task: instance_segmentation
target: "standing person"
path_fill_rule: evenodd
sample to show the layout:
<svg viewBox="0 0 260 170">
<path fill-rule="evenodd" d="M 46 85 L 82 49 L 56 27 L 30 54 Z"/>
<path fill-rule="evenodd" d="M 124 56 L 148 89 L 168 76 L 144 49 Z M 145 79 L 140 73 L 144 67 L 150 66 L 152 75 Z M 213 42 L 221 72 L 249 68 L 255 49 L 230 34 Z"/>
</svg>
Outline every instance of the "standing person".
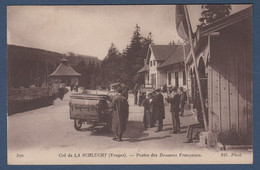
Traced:
<svg viewBox="0 0 260 170">
<path fill-rule="evenodd" d="M 122 89 L 120 88 L 116 91 L 118 91 L 118 94 L 113 98 L 112 105 L 112 132 L 113 130 L 115 137 L 112 139 L 115 140 L 122 141 L 122 137 L 124 132 L 126 129 L 126 124 L 128 117 L 129 114 L 128 105 L 127 99 L 123 96 L 122 95 Z"/>
<path fill-rule="evenodd" d="M 154 99 L 153 106 L 153 112 L 154 120 L 156 120 L 157 124 L 157 130 L 154 132 L 159 132 L 163 130 L 163 119 L 165 119 L 165 114 L 164 103 L 163 94 L 162 96 L 161 91 L 162 90 L 158 89 L 154 92 L 156 92 Z"/>
<path fill-rule="evenodd" d="M 127 86 L 125 85 L 123 85 L 123 89 L 122 94 L 128 101 L 128 90 L 129 90 Z"/>
<path fill-rule="evenodd" d="M 64 94 L 65 94 L 65 90 L 61 85 L 58 90 L 58 94 L 60 99 L 63 100 Z"/>
<path fill-rule="evenodd" d="M 138 93 L 138 105 L 141 106 L 143 98 L 141 90 L 139 90 Z"/>
<path fill-rule="evenodd" d="M 181 87 L 179 88 L 180 100 L 180 116 L 183 116 L 184 112 L 184 107 L 187 101 L 187 95 L 185 91 L 183 91 L 183 87 Z"/>
<path fill-rule="evenodd" d="M 177 94 L 177 89 L 175 86 L 172 90 L 171 96 L 168 96 L 168 102 L 171 103 L 170 111 L 172 114 L 172 131 L 169 133 L 179 133 L 180 131 L 180 122 L 179 115 L 180 107 L 179 109 L 180 101 L 180 97 L 178 93 Z"/>
<path fill-rule="evenodd" d="M 136 84 L 133 89 L 134 99 L 134 104 L 137 105 L 138 99 L 138 85 Z"/>
<path fill-rule="evenodd" d="M 154 127 L 153 114 L 153 97 L 151 93 L 150 92 L 147 96 L 147 98 L 143 101 L 142 105 L 144 108 L 144 113 L 143 120 L 144 128 L 146 129 L 147 127 L 151 128 L 149 127 Z"/>
<path fill-rule="evenodd" d="M 70 91 L 73 91 L 74 85 L 71 81 L 70 87 Z"/>
<path fill-rule="evenodd" d="M 78 91 L 78 82 L 76 82 L 75 89 L 77 93 Z"/>
</svg>

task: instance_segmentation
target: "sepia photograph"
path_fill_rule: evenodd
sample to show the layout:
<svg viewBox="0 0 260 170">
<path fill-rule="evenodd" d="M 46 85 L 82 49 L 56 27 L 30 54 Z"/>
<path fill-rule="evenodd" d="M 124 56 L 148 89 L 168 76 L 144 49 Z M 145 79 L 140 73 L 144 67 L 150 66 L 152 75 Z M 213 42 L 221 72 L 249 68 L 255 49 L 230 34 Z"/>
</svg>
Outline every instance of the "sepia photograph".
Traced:
<svg viewBox="0 0 260 170">
<path fill-rule="evenodd" d="M 253 4 L 166 4 L 164 5 L 8 5 L 6 9 L 7 13 L 7 88 L 7 165 L 143 165 L 164 164 L 169 165 L 182 164 L 253 164 L 253 17 Z"/>
</svg>

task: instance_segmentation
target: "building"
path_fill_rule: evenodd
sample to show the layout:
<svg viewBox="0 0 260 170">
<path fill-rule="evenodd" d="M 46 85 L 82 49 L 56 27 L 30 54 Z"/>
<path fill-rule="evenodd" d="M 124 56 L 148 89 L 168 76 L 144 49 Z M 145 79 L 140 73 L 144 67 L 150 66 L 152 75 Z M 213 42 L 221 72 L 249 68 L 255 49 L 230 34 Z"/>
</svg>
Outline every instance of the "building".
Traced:
<svg viewBox="0 0 260 170">
<path fill-rule="evenodd" d="M 150 45 L 148 49 L 147 55 L 145 60 L 144 63 L 144 67 L 138 71 L 139 74 L 143 74 L 144 75 L 144 79 L 145 87 L 162 88 L 165 84 L 169 87 L 171 86 L 182 87 L 186 88 L 186 83 L 187 85 L 184 63 L 184 50 L 182 45 Z"/>
<path fill-rule="evenodd" d="M 252 57 L 252 7 L 246 9 L 216 21 L 197 30 L 196 35 L 193 41 L 195 56 L 199 74 L 203 96 L 208 113 L 208 130 L 207 137 L 208 145 L 215 146 L 218 141 L 224 145 L 252 145 L 253 125 L 253 90 Z M 190 78 L 191 76 L 192 92 L 192 98 L 194 99 L 197 86 L 194 66 L 195 64 L 192 58 L 191 54 L 189 54 L 185 61 L 188 67 Z"/>
<path fill-rule="evenodd" d="M 63 83 L 67 86 L 70 86 L 71 84 L 76 85 L 77 82 L 78 84 L 78 78 L 82 75 L 78 73 L 68 64 L 68 60 L 64 58 L 62 58 L 61 61 L 61 63 L 53 73 L 49 75 L 49 77 L 52 83 Z"/>
<path fill-rule="evenodd" d="M 179 45 L 171 55 L 167 57 L 165 61 L 160 65 L 158 66 L 158 70 L 160 74 L 160 80 L 161 84 L 160 85 L 166 84 L 169 88 L 169 86 L 182 87 L 187 88 L 187 80 L 184 63 L 184 56 L 185 51 L 189 52 L 190 51 L 190 47 L 189 45 L 183 46 L 184 45 Z"/>
</svg>

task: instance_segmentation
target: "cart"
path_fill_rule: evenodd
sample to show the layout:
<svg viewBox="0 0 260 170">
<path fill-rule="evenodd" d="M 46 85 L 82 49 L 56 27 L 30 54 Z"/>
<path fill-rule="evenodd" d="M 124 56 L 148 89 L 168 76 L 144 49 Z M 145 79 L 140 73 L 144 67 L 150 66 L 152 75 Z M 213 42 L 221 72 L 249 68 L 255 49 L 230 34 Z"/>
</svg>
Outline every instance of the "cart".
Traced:
<svg viewBox="0 0 260 170">
<path fill-rule="evenodd" d="M 74 127 L 77 131 L 81 131 L 82 125 L 83 124 L 91 125 L 87 130 L 95 131 L 96 130 L 105 128 L 106 130 L 110 130 L 111 126 L 111 113 L 110 109 L 111 103 L 111 99 L 112 98 L 107 95 L 89 94 L 75 94 L 71 96 L 70 95 L 70 100 L 69 104 L 70 108 L 70 119 L 74 119 Z"/>
</svg>

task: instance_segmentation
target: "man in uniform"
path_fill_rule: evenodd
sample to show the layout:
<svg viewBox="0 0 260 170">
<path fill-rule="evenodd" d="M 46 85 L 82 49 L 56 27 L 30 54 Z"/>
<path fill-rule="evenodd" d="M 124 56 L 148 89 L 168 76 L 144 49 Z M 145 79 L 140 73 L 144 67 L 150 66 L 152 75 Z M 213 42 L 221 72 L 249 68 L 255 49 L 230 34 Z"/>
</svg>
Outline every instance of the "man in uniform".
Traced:
<svg viewBox="0 0 260 170">
<path fill-rule="evenodd" d="M 172 114 L 172 131 L 169 133 L 179 133 L 180 131 L 180 122 L 179 115 L 180 107 L 179 109 L 180 101 L 180 96 L 177 92 L 177 88 L 175 87 L 173 87 L 172 91 L 171 96 L 168 96 L 168 102 L 171 103 L 170 111 Z"/>
<path fill-rule="evenodd" d="M 163 130 L 163 119 L 165 119 L 165 115 L 164 102 L 163 96 L 160 91 L 162 90 L 158 89 L 154 92 L 156 93 L 154 98 L 153 107 L 153 116 L 155 121 L 156 119 L 157 125 L 157 130 L 154 132 L 159 132 Z"/>
<path fill-rule="evenodd" d="M 122 94 L 122 88 L 117 89 L 118 93 L 113 99 L 112 104 L 112 132 L 113 130 L 115 137 L 112 139 L 115 140 L 122 141 L 122 137 L 124 132 L 126 129 L 126 123 L 128 118 L 129 112 L 128 104 L 127 100 Z"/>
<path fill-rule="evenodd" d="M 180 100 L 180 113 L 181 111 L 180 116 L 183 116 L 184 114 L 184 107 L 187 101 L 187 95 L 185 91 L 183 91 L 183 87 L 181 87 L 179 88 Z"/>
</svg>

